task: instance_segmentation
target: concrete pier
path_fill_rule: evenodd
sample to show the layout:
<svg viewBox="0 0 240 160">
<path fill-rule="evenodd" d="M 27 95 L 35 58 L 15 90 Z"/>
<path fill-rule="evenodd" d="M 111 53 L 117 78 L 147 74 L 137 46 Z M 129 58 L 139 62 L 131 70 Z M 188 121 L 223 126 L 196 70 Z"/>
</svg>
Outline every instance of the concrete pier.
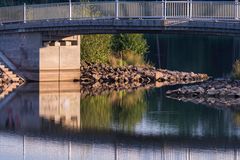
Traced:
<svg viewBox="0 0 240 160">
<path fill-rule="evenodd" d="M 65 37 L 54 35 L 45 35 L 40 32 L 32 32 L 28 33 L 6 34 L 0 34 L 0 62 L 9 67 L 16 73 L 27 80 L 36 81 L 72 81 L 80 78 L 80 36 L 78 35 Z"/>
</svg>

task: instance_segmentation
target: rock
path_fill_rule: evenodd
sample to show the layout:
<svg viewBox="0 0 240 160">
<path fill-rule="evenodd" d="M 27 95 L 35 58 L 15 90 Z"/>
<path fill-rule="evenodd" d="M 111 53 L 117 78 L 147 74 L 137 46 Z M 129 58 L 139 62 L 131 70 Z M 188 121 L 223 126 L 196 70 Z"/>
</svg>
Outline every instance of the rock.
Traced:
<svg viewBox="0 0 240 160">
<path fill-rule="evenodd" d="M 204 94 L 205 92 L 204 88 L 200 87 L 199 86 L 196 90 L 196 92 L 198 92 L 200 94 Z"/>
<path fill-rule="evenodd" d="M 93 74 L 92 77 L 97 81 L 102 77 L 98 74 Z"/>
<path fill-rule="evenodd" d="M 165 69 L 157 69 L 153 67 L 139 67 L 135 66 L 115 67 L 110 66 L 103 64 L 95 64 L 84 62 L 80 62 L 82 63 L 81 67 L 81 71 L 80 84 L 87 87 L 84 88 L 89 89 L 95 88 L 95 92 L 96 91 L 108 88 L 110 90 L 125 88 L 132 88 L 144 86 L 151 86 L 151 87 L 155 86 L 171 85 L 181 83 L 187 83 L 197 79 L 206 80 L 207 78 L 202 79 L 199 77 L 205 77 L 201 74 L 197 74 L 184 72 L 173 71 L 169 71 Z M 201 94 L 203 90 L 199 90 L 194 94 Z M 184 90 L 181 92 L 185 92 Z"/>
<path fill-rule="evenodd" d="M 231 85 L 226 85 L 225 88 L 229 88 L 228 89 L 232 87 Z"/>
<path fill-rule="evenodd" d="M 240 106 L 240 81 L 236 80 L 232 81 L 228 80 L 211 80 L 195 85 L 189 86 L 185 86 L 181 88 L 175 90 L 171 90 L 166 92 L 169 98 L 180 99 L 184 99 L 184 101 L 188 101 L 199 104 L 199 103 L 211 106 L 219 106 L 217 105 L 228 107 L 236 107 Z"/>
</svg>

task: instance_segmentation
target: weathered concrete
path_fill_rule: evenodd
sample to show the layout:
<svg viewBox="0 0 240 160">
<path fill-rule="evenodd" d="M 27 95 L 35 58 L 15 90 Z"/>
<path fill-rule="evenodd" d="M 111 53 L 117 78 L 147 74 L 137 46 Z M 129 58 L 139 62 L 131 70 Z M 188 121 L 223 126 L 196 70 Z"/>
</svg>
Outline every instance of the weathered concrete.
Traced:
<svg viewBox="0 0 240 160">
<path fill-rule="evenodd" d="M 142 32 L 149 33 L 153 32 L 154 33 L 158 32 L 165 33 L 192 33 L 215 34 L 224 34 L 233 35 L 240 34 L 240 25 L 239 21 L 230 20 L 226 21 L 222 21 L 210 20 L 205 19 L 204 21 L 195 19 L 196 20 L 178 19 L 174 20 L 168 19 L 169 20 L 164 20 L 160 18 L 156 18 L 154 19 L 118 19 L 120 20 L 112 19 L 104 19 L 70 20 L 66 19 L 62 20 L 49 20 L 29 21 L 26 23 L 11 23 L 0 25 L 0 33 L 17 33 L 40 32 L 45 32 L 56 33 L 64 35 L 90 34 L 117 33 L 133 33 L 137 32 L 144 33 Z"/>
<path fill-rule="evenodd" d="M 76 80 L 80 78 L 80 36 L 70 38 L 70 37 L 63 39 L 67 40 L 64 45 L 66 46 L 61 46 L 60 42 L 55 42 L 54 46 L 50 46 L 44 47 L 40 49 L 40 80 L 43 81 L 54 81 L 57 79 L 61 81 L 67 81 Z M 77 41 L 77 45 L 70 45 L 71 41 Z"/>
<path fill-rule="evenodd" d="M 8 66 L 8 64 L 12 64 L 13 71 L 23 77 L 27 80 L 42 81 L 71 81 L 75 79 L 79 79 L 80 75 L 80 36 L 73 36 L 65 38 L 59 39 L 54 38 L 45 40 L 46 36 L 39 32 L 35 33 L 22 33 L 0 34 L 0 50 L 3 58 L 0 58 L 0 62 Z"/>
</svg>

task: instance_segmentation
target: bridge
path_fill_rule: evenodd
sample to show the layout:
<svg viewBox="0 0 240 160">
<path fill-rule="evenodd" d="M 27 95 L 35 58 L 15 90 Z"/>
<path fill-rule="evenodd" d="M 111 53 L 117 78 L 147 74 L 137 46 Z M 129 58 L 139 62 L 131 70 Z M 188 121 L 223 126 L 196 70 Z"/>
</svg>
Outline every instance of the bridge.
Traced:
<svg viewBox="0 0 240 160">
<path fill-rule="evenodd" d="M 79 2 L 59 3 L 28 5 L 4 7 L 0 7 L 0 62 L 8 66 L 12 66 L 12 70 L 28 80 L 43 81 L 67 80 L 79 79 L 80 73 L 80 35 L 84 34 L 125 33 L 154 33 L 158 32 L 163 33 L 196 33 L 219 34 L 240 35 L 240 12 L 239 14 L 240 6 L 238 0 L 234 1 L 194 1 L 190 0 L 184 1 L 145 1 L 123 2 L 117 0 L 115 1 L 93 2 Z"/>
</svg>

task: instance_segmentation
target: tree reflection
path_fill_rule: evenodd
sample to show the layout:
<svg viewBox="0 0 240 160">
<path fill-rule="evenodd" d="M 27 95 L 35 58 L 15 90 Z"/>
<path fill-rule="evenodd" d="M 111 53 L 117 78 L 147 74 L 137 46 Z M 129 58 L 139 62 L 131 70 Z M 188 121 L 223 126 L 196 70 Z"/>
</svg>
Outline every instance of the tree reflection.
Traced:
<svg viewBox="0 0 240 160">
<path fill-rule="evenodd" d="M 112 120 L 112 107 L 111 102 L 107 96 L 100 95 L 100 96 L 87 97 L 81 100 L 81 127 L 83 128 L 98 129 L 102 129 L 109 128 L 110 125 Z"/>
<path fill-rule="evenodd" d="M 136 124 L 142 119 L 143 113 L 145 113 L 147 104 L 145 98 L 144 94 L 145 94 L 144 90 L 137 90 L 137 91 L 129 93 L 123 91 L 118 93 L 122 96 L 117 96 L 120 98 L 113 103 L 114 107 L 114 117 L 115 122 L 119 125 L 118 128 L 129 131 L 131 131 Z"/>
<path fill-rule="evenodd" d="M 82 98 L 81 101 L 81 127 L 91 129 L 110 129 L 114 124 L 118 128 L 122 130 L 131 131 L 134 127 L 142 118 L 143 114 L 146 110 L 147 104 L 145 98 L 145 90 L 136 90 L 138 91 L 130 92 L 123 91 L 117 92 L 113 92 L 105 95 L 101 95 Z"/>
</svg>

